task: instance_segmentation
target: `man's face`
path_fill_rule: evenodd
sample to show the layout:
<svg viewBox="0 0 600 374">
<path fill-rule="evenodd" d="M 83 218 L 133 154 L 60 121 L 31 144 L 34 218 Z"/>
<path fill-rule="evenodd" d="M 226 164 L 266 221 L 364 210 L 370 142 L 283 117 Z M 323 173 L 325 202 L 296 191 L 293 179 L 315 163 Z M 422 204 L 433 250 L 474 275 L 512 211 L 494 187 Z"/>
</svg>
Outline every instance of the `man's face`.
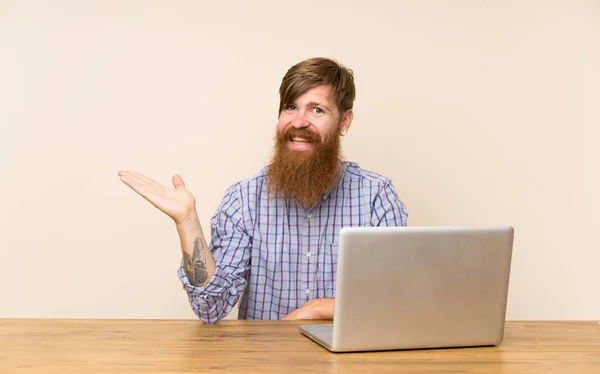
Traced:
<svg viewBox="0 0 600 374">
<path fill-rule="evenodd" d="M 339 176 L 338 169 L 340 157 L 340 131 L 342 126 L 349 127 L 352 117 L 351 109 L 341 120 L 336 104 L 330 99 L 330 88 L 326 86 L 318 86 L 307 91 L 283 109 L 280 115 L 276 133 L 275 146 L 275 152 L 269 169 L 268 176 L 269 183 L 275 192 L 282 193 L 284 197 L 295 199 L 305 206 L 310 206 L 316 202 L 321 194 L 325 192 Z"/>
<path fill-rule="evenodd" d="M 298 97 L 293 103 L 289 103 L 280 114 L 278 124 L 278 130 L 279 136 L 283 136 L 286 142 L 286 147 L 291 151 L 300 155 L 306 152 L 311 153 L 317 148 L 328 142 L 339 135 L 340 127 L 340 115 L 337 107 L 330 97 L 330 86 L 317 86 L 307 91 Z"/>
</svg>

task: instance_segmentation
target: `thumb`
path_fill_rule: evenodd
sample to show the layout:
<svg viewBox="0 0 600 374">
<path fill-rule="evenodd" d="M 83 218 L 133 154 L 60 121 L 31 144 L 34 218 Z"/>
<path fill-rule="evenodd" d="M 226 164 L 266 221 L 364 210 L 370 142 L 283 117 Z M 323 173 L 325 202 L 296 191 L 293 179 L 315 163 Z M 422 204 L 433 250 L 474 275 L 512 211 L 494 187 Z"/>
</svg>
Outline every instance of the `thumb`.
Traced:
<svg viewBox="0 0 600 374">
<path fill-rule="evenodd" d="M 173 176 L 172 180 L 173 186 L 177 189 L 181 188 L 185 188 L 185 184 L 183 180 L 180 175 L 177 174 Z"/>
</svg>

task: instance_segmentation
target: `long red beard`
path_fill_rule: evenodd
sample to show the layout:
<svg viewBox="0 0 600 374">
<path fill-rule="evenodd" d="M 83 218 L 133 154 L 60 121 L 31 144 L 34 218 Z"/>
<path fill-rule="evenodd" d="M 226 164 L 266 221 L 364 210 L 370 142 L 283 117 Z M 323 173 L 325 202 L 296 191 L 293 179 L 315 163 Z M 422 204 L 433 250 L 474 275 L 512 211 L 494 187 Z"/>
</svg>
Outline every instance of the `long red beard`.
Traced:
<svg viewBox="0 0 600 374">
<path fill-rule="evenodd" d="M 307 129 L 297 129 L 291 126 L 283 133 L 277 130 L 275 138 L 275 151 L 267 172 L 267 180 L 270 197 L 281 196 L 287 199 L 295 199 L 305 207 L 314 206 L 321 194 L 327 191 L 339 178 L 339 168 L 341 156 L 340 139 L 337 133 L 327 137 L 323 143 L 319 134 L 311 132 Z M 302 137 L 313 144 L 313 149 L 303 151 L 291 150 L 287 144 L 294 137 Z"/>
</svg>

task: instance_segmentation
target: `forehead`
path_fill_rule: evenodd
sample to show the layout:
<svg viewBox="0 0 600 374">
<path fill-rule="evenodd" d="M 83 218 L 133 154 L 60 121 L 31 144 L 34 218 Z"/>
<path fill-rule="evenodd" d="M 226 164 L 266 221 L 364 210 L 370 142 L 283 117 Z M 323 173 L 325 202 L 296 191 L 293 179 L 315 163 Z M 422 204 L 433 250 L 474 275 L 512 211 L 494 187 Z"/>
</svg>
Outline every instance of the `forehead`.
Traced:
<svg viewBox="0 0 600 374">
<path fill-rule="evenodd" d="M 329 106 L 333 106 L 333 101 L 331 97 L 331 88 L 325 85 L 322 85 L 311 88 L 299 96 L 295 101 L 298 104 L 308 103 L 312 102 L 321 103 Z"/>
</svg>

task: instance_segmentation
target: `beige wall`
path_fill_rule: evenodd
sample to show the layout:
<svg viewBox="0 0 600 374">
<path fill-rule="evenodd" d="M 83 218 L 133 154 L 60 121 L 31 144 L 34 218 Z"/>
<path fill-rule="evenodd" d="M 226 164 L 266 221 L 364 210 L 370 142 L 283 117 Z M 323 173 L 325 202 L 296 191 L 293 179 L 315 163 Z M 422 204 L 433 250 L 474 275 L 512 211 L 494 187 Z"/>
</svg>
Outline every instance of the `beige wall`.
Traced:
<svg viewBox="0 0 600 374">
<path fill-rule="evenodd" d="M 0 176 L 0 317 L 194 318 L 175 273 L 181 259 L 174 224 L 118 181 L 117 170 L 131 168 L 168 184 L 173 173 L 180 173 L 197 197 L 201 221 L 206 226 L 227 185 L 255 173 L 269 158 L 277 113 L 278 85 L 289 65 L 311 56 L 336 57 L 355 71 L 358 91 L 353 128 L 343 141 L 346 157 L 392 178 L 409 211 L 409 225 L 462 225 L 511 224 L 516 230 L 508 319 L 600 319 L 600 241 L 593 231 L 598 222 L 599 202 L 598 149 L 591 146 L 600 137 L 600 3 L 596 1 L 311 1 L 303 4 L 277 1 L 237 1 L 237 7 L 213 1 L 0 1 Z"/>
</svg>

